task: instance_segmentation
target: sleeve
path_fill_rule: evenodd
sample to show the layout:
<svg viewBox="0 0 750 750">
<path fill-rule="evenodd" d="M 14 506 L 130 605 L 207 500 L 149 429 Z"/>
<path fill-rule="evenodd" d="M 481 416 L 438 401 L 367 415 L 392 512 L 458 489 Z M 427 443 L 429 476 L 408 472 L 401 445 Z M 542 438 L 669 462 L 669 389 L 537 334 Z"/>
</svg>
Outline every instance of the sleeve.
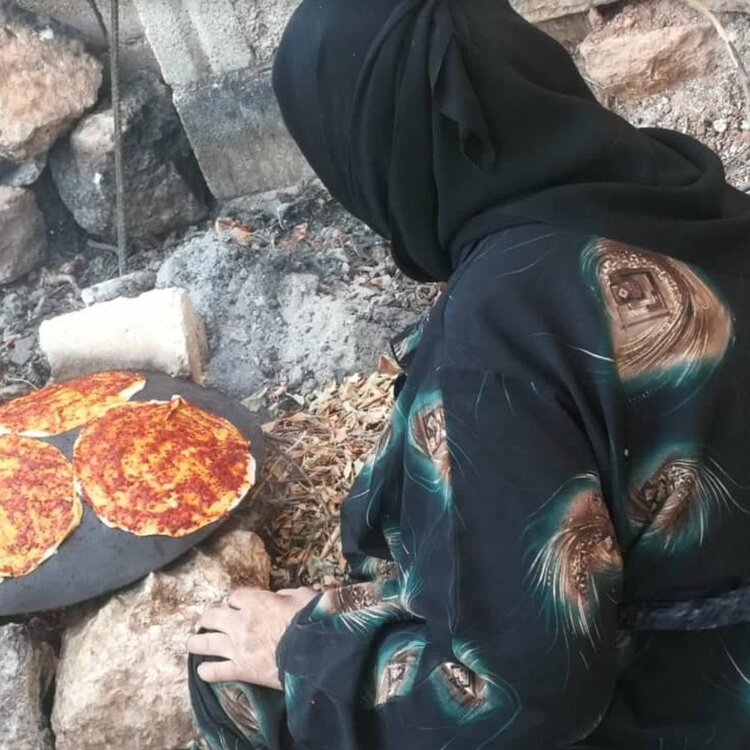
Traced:
<svg viewBox="0 0 750 750">
<path fill-rule="evenodd" d="M 417 394 L 404 418 L 403 480 L 392 517 L 382 519 L 399 578 L 380 583 L 359 584 L 324 594 L 301 613 L 283 639 L 277 656 L 286 694 L 287 727 L 289 748 L 356 750 L 480 750 L 556 750 L 584 738 L 596 729 L 614 690 L 616 613 L 622 582 L 622 560 L 587 435 L 573 408 L 550 389 L 499 373 L 452 369 L 439 371 Z"/>
</svg>

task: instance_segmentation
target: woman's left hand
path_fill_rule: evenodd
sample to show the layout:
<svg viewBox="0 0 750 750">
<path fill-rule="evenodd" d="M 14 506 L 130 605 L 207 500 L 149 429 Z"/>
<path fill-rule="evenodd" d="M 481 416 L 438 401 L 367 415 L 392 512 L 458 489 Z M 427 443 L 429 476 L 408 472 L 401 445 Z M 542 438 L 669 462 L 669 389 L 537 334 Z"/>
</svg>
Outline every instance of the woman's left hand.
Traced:
<svg viewBox="0 0 750 750">
<path fill-rule="evenodd" d="M 279 678 L 276 659 L 276 650 L 283 635 L 295 615 L 317 595 L 315 591 L 305 588 L 281 591 L 277 593 L 249 588 L 233 591 L 228 601 L 228 606 L 208 609 L 199 620 L 197 628 L 211 631 L 191 636 L 188 640 L 188 651 L 193 654 L 216 657 L 225 661 L 204 662 L 198 666 L 198 674 L 205 682 L 243 682 L 278 689 L 282 688 Z"/>
</svg>

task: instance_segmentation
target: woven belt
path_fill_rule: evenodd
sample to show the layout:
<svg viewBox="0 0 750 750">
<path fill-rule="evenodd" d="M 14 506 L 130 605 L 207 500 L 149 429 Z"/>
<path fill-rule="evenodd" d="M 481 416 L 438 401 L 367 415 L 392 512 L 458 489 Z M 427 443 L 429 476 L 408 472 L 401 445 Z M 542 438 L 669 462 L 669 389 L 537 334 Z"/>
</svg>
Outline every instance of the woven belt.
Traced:
<svg viewBox="0 0 750 750">
<path fill-rule="evenodd" d="M 622 605 L 619 612 L 619 625 L 622 630 L 643 631 L 693 631 L 708 630 L 746 623 L 750 623 L 750 581 L 731 591 L 714 597 L 659 603 L 638 603 Z"/>
</svg>

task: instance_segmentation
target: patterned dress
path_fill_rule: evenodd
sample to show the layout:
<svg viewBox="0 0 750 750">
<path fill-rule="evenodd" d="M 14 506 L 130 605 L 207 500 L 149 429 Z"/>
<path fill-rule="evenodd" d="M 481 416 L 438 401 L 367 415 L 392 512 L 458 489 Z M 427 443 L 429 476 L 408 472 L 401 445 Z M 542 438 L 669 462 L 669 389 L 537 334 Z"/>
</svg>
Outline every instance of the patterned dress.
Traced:
<svg viewBox="0 0 750 750">
<path fill-rule="evenodd" d="M 284 693 L 237 684 L 208 687 L 192 674 L 190 687 L 206 747 L 320 750 L 749 750 L 750 741 L 750 588 L 750 381 L 750 292 L 742 278 L 707 274 L 669 257 L 532 223 L 510 228 L 477 244 L 424 324 L 398 343 L 408 373 L 377 451 L 356 481 L 342 513 L 342 533 L 353 584 L 320 596 L 298 615 L 277 652 Z"/>
</svg>

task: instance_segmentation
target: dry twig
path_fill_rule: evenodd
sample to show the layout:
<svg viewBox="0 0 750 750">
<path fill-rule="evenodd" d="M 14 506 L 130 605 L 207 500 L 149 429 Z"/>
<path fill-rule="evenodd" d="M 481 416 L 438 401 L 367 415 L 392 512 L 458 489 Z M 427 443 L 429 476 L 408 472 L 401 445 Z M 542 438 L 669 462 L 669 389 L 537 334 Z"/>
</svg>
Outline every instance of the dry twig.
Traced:
<svg viewBox="0 0 750 750">
<path fill-rule="evenodd" d="M 341 552 L 339 515 L 340 507 L 356 476 L 379 438 L 391 408 L 391 377 L 376 373 L 367 378 L 357 376 L 346 379 L 340 386 L 330 385 L 317 394 L 308 409 L 279 417 L 265 427 L 272 449 L 263 469 L 263 487 L 258 493 L 257 501 L 273 511 L 267 532 L 274 569 L 274 585 L 279 588 L 302 583 L 326 586 L 340 580 L 346 568 Z"/>
</svg>

